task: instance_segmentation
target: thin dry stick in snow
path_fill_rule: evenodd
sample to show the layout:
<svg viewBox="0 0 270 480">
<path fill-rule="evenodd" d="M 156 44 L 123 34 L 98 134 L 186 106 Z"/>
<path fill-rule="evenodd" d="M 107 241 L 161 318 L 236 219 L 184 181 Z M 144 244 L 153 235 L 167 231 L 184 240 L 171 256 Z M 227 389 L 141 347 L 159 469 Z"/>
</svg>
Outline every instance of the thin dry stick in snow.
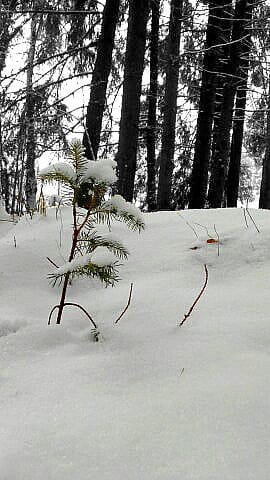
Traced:
<svg viewBox="0 0 270 480">
<path fill-rule="evenodd" d="M 248 225 L 246 214 L 246 209 L 245 208 L 243 209 L 244 217 L 247 230 L 249 228 Z"/>
<path fill-rule="evenodd" d="M 220 251 L 220 240 L 219 235 L 216 229 L 216 225 L 214 223 L 214 229 L 217 236 L 217 242 L 218 251 L 217 253 L 219 257 Z"/>
<path fill-rule="evenodd" d="M 201 297 L 203 293 L 206 288 L 208 281 L 208 271 L 207 266 L 208 265 L 204 264 L 205 274 L 205 281 L 203 286 L 200 292 L 196 298 L 194 302 L 190 308 L 187 314 L 185 314 L 183 319 L 180 323 L 179 326 L 182 326 L 187 319 L 191 314 L 195 306 Z"/>
<path fill-rule="evenodd" d="M 114 324 L 117 324 L 122 317 L 125 313 L 129 307 L 131 301 L 133 286 L 133 282 L 132 284 L 131 282 L 129 295 L 128 302 L 125 308 L 118 318 L 115 320 Z"/>
<path fill-rule="evenodd" d="M 252 222 L 258 233 L 260 233 L 260 231 L 257 226 L 252 216 L 249 211 L 248 207 L 246 207 L 246 211 L 250 218 Z"/>
</svg>

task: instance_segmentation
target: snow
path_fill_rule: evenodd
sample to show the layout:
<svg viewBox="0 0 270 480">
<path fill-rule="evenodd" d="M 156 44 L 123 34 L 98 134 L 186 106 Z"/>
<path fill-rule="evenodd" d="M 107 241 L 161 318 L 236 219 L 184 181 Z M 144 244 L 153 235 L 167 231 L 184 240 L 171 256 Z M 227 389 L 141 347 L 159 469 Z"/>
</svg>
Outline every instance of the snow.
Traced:
<svg viewBox="0 0 270 480">
<path fill-rule="evenodd" d="M 79 255 L 72 260 L 68 262 L 66 262 L 62 265 L 55 269 L 51 272 L 52 274 L 63 275 L 68 272 L 72 272 L 80 268 L 85 266 L 90 263 L 91 259 L 91 254 L 86 254 L 84 255 Z"/>
<path fill-rule="evenodd" d="M 113 265 L 116 261 L 116 257 L 107 250 L 107 248 L 103 247 L 97 247 L 93 253 L 91 257 L 91 262 L 96 265 L 100 267 L 103 267 Z"/>
<path fill-rule="evenodd" d="M 72 182 L 76 180 L 76 173 L 73 167 L 66 162 L 58 162 L 44 168 L 39 172 L 39 176 L 41 179 L 46 176 L 52 174 L 58 174 L 68 179 Z"/>
<path fill-rule="evenodd" d="M 92 178 L 96 183 L 104 183 L 108 185 L 114 184 L 118 180 L 114 169 L 117 163 L 112 160 L 101 160 L 99 161 L 88 161 L 85 169 L 81 179 L 83 183 Z"/>
<path fill-rule="evenodd" d="M 69 272 L 73 272 L 91 263 L 101 267 L 107 266 L 111 265 L 116 262 L 116 257 L 107 250 L 107 248 L 101 247 L 97 247 L 93 254 L 88 254 L 80 255 L 78 254 L 73 260 L 66 262 L 62 265 L 52 270 L 51 273 L 52 275 L 56 275 L 58 276 L 63 275 Z"/>
<path fill-rule="evenodd" d="M 101 342 L 90 342 L 91 326 L 86 316 L 75 307 L 65 307 L 62 326 L 47 326 L 48 315 L 52 307 L 59 303 L 60 289 L 49 287 L 46 276 L 51 269 L 46 257 L 61 265 L 70 247 L 72 217 L 69 207 L 62 207 L 62 224 L 54 208 L 48 209 L 48 217 L 23 218 L 17 225 L 0 221 L 0 349 L 1 353 L 0 458 L 0 480 L 115 480 L 269 480 L 270 391 L 269 374 L 270 363 L 269 284 L 270 262 L 270 211 L 250 210 L 260 234 L 242 209 L 199 210 L 145 214 L 147 228 L 140 236 L 116 222 L 111 232 L 126 243 L 131 254 L 120 270 L 122 281 L 114 288 L 106 288 L 96 279 L 79 279 L 69 286 L 67 301 L 79 303 L 93 316 L 101 333 Z M 205 292 L 184 325 L 179 329 L 179 323 L 195 299 L 204 283 L 204 263 L 209 270 L 209 280 Z M 134 286 L 130 306 L 117 325 L 113 323 L 126 306 L 131 282 Z M 209 238 L 217 239 L 217 231 L 221 243 L 206 243 Z"/>
<path fill-rule="evenodd" d="M 112 208 L 116 209 L 119 213 L 124 213 L 132 216 L 139 221 L 142 222 L 144 221 L 142 215 L 140 211 L 136 206 L 131 203 L 127 201 L 120 195 L 115 195 L 101 205 L 105 208 Z"/>
</svg>

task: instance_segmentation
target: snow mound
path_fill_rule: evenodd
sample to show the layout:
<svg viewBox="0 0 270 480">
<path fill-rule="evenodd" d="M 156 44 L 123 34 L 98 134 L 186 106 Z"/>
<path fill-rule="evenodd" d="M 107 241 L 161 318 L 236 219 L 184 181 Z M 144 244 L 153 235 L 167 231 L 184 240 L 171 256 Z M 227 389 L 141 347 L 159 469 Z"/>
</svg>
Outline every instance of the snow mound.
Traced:
<svg viewBox="0 0 270 480">
<path fill-rule="evenodd" d="M 17 333 L 20 329 L 26 326 L 27 324 L 25 320 L 13 319 L 9 319 L 11 320 L 0 320 L 0 337 L 8 336 L 8 335 Z"/>
</svg>

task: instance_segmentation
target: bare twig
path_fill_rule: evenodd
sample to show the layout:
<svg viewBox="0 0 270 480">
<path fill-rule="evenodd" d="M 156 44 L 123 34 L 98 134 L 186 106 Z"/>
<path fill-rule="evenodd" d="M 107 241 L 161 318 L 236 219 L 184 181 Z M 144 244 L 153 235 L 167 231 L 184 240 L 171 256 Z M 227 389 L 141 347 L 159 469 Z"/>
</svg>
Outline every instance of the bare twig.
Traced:
<svg viewBox="0 0 270 480">
<path fill-rule="evenodd" d="M 243 208 L 244 217 L 247 230 L 249 228 L 246 215 L 246 210 L 247 209 Z"/>
<path fill-rule="evenodd" d="M 200 292 L 196 298 L 194 302 L 190 308 L 187 314 L 185 314 L 183 319 L 180 323 L 179 326 L 182 326 L 187 319 L 191 314 L 195 306 L 201 297 L 203 293 L 206 288 L 208 281 L 208 271 L 207 266 L 208 265 L 204 264 L 205 274 L 205 281 L 203 286 Z"/>
<path fill-rule="evenodd" d="M 205 229 L 206 232 L 209 238 L 211 238 L 211 235 L 210 235 L 207 227 L 201 224 L 200 223 L 194 222 L 194 224 L 199 226 L 204 229 Z"/>
<path fill-rule="evenodd" d="M 17 246 L 16 236 L 14 234 L 13 238 L 14 244 L 15 249 Z"/>
<path fill-rule="evenodd" d="M 129 307 L 131 300 L 133 287 L 133 283 L 131 283 L 130 288 L 129 296 L 127 304 L 125 308 L 118 318 L 115 320 L 114 324 L 117 324 L 122 317 L 125 313 Z"/>
<path fill-rule="evenodd" d="M 178 216 L 182 219 L 183 219 L 185 223 L 189 226 L 190 230 L 191 228 L 192 230 L 198 240 L 199 238 L 199 237 L 194 227 L 187 221 L 183 218 L 181 214 L 178 213 Z"/>
<path fill-rule="evenodd" d="M 250 218 L 252 222 L 258 233 L 260 233 L 260 231 L 257 226 L 252 216 L 249 211 L 248 207 L 246 207 L 246 211 Z"/>
<path fill-rule="evenodd" d="M 220 253 L 220 240 L 219 235 L 216 229 L 216 225 L 214 223 L 214 229 L 217 236 L 217 240 L 218 252 L 218 257 Z"/>
</svg>

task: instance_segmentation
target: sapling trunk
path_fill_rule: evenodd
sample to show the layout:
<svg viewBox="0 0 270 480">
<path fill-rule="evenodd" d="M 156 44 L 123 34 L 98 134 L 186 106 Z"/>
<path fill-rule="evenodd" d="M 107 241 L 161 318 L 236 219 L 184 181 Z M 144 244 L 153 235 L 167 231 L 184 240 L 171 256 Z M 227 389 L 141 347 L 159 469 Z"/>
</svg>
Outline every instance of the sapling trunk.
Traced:
<svg viewBox="0 0 270 480">
<path fill-rule="evenodd" d="M 69 257 L 69 262 L 73 260 L 78 240 L 80 229 L 77 228 L 77 216 L 75 200 L 74 198 L 73 203 L 73 237 L 71 249 Z M 68 284 L 71 272 L 67 272 L 65 275 L 59 307 L 58 312 L 56 324 L 60 324 L 63 311 L 65 305 L 65 301 Z"/>
</svg>

